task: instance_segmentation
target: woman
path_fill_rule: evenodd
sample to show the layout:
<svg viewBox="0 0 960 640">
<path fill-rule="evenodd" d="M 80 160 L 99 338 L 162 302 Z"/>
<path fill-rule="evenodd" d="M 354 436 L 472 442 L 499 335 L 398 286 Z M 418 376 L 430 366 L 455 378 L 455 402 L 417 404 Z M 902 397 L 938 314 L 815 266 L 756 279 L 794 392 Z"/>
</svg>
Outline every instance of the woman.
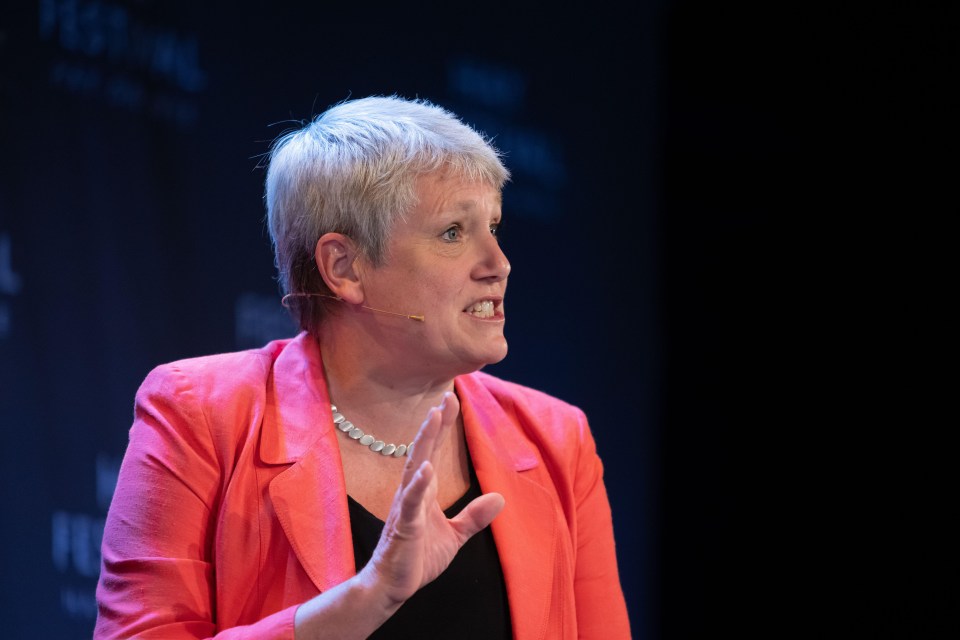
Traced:
<svg viewBox="0 0 960 640">
<path fill-rule="evenodd" d="M 336 104 L 305 128 L 281 138 L 272 151 L 266 184 L 268 218 L 286 305 L 293 309 L 303 331 L 293 340 L 276 341 L 259 350 L 187 360 L 156 368 L 137 394 L 135 418 L 104 535 L 96 638 L 432 638 L 627 638 L 629 627 L 617 572 L 610 513 L 594 443 L 582 411 L 543 394 L 478 372 L 505 357 L 504 297 L 510 266 L 496 239 L 507 172 L 492 146 L 454 115 L 426 101 L 373 97 Z"/>
</svg>

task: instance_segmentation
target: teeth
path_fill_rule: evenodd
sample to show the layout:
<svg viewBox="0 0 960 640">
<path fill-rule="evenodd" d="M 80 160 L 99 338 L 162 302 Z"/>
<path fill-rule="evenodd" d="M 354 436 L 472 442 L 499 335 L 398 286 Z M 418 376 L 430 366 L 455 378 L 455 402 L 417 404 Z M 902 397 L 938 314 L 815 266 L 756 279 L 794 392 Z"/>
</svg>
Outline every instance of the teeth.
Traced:
<svg viewBox="0 0 960 640">
<path fill-rule="evenodd" d="M 468 309 L 468 312 L 478 317 L 485 318 L 493 317 L 494 313 L 494 303 L 489 300 L 485 300 L 476 303 Z"/>
</svg>

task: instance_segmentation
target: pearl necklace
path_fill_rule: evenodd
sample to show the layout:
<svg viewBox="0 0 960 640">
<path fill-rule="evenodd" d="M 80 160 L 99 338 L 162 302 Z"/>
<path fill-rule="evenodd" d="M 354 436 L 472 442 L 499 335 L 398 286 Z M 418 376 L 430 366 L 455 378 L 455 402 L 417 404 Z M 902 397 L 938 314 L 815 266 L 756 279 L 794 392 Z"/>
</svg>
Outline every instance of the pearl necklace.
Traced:
<svg viewBox="0 0 960 640">
<path fill-rule="evenodd" d="M 374 452 L 378 452 L 384 456 L 403 457 L 408 451 L 411 445 L 401 444 L 400 445 L 388 444 L 381 440 L 376 439 L 373 435 L 366 434 L 359 428 L 349 421 L 340 413 L 335 405 L 331 404 L 331 408 L 333 421 L 338 429 L 343 432 L 350 438 L 357 441 L 362 445 L 367 446 Z"/>
</svg>

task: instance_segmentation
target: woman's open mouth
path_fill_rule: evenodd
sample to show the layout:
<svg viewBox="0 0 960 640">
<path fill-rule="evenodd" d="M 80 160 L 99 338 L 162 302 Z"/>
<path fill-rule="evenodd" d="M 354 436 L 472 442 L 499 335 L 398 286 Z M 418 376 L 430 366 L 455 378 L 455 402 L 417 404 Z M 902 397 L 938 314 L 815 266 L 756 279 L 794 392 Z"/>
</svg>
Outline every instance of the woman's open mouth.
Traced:
<svg viewBox="0 0 960 640">
<path fill-rule="evenodd" d="M 502 317 L 502 300 L 490 299 L 486 299 L 478 301 L 465 309 L 465 312 L 475 317 L 483 319 Z"/>
</svg>

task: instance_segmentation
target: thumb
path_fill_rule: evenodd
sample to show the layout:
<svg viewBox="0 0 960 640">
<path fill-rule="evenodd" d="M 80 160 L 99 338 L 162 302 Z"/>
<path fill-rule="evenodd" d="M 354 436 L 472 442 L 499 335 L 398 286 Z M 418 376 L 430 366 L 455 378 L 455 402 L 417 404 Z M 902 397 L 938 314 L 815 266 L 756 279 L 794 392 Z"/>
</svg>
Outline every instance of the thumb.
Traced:
<svg viewBox="0 0 960 640">
<path fill-rule="evenodd" d="M 461 535 L 461 546 L 472 536 L 489 525 L 505 506 L 505 499 L 498 493 L 487 493 L 473 500 L 453 518 L 450 520 L 450 524 Z"/>
</svg>

